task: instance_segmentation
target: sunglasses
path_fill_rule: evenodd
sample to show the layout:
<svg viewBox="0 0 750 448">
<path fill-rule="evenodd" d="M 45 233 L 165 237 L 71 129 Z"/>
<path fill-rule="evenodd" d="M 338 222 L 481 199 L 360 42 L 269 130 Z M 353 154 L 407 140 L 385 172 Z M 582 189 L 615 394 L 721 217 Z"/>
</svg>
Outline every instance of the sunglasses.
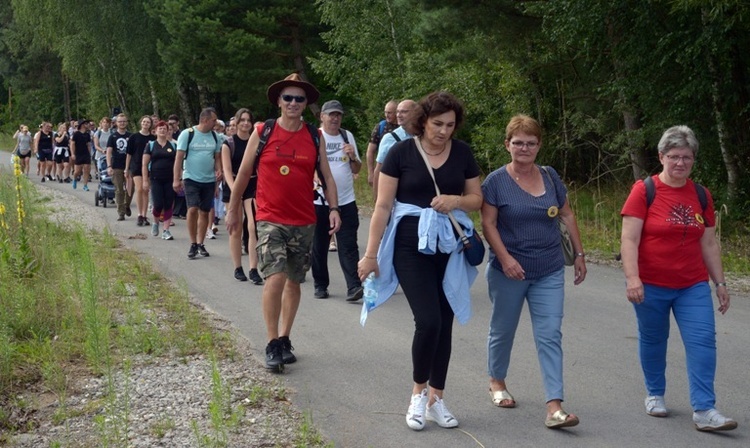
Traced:
<svg viewBox="0 0 750 448">
<path fill-rule="evenodd" d="M 285 95 L 281 95 L 281 97 L 283 101 L 291 103 L 292 101 L 296 101 L 298 103 L 302 103 L 306 101 L 306 97 L 305 96 Z"/>
</svg>

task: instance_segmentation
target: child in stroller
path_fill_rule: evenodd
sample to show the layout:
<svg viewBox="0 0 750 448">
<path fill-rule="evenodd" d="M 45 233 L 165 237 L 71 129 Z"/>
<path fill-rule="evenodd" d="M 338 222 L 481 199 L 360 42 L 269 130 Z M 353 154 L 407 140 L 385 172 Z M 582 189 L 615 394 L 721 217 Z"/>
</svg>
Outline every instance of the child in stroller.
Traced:
<svg viewBox="0 0 750 448">
<path fill-rule="evenodd" d="M 103 207 L 107 207 L 109 202 L 114 201 L 115 193 L 115 187 L 112 180 L 112 177 L 107 174 L 107 162 L 106 157 L 103 157 L 98 160 L 97 169 L 99 173 L 99 185 L 95 193 L 95 206 L 99 206 L 100 201 Z"/>
</svg>

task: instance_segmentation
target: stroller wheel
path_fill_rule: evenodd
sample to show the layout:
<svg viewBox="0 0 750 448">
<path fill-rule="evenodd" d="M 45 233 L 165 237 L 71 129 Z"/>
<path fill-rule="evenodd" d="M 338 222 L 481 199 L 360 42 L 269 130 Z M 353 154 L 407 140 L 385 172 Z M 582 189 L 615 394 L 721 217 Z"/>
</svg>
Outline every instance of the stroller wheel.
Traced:
<svg viewBox="0 0 750 448">
<path fill-rule="evenodd" d="M 99 194 L 97 193 L 95 193 L 95 206 L 99 207 Z"/>
<path fill-rule="evenodd" d="M 104 208 L 107 208 L 107 199 L 106 197 L 102 197 L 102 204 Z"/>
</svg>

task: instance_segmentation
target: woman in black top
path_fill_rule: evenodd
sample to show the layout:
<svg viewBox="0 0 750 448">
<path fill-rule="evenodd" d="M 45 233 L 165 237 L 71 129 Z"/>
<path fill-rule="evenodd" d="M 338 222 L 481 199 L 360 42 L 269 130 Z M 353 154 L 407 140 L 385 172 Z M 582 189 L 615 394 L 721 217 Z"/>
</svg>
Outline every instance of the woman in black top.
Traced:
<svg viewBox="0 0 750 448">
<path fill-rule="evenodd" d="M 156 140 L 147 144 L 142 157 L 142 170 L 141 174 L 143 190 L 147 191 L 151 190 L 153 203 L 152 211 L 154 219 L 152 226 L 152 236 L 158 236 L 159 228 L 159 222 L 163 221 L 163 228 L 162 239 L 167 240 L 173 239 L 169 229 L 171 225 L 175 193 L 172 187 L 173 177 L 173 171 L 176 155 L 176 148 L 169 138 L 168 124 L 162 120 L 156 123 Z"/>
<path fill-rule="evenodd" d="M 225 182 L 222 188 L 222 202 L 228 203 L 237 173 L 247 146 L 253 124 L 253 115 L 247 108 L 242 108 L 237 111 L 234 119 L 236 133 L 223 142 L 221 155 Z M 248 184 L 242 197 L 242 202 L 249 235 L 248 246 L 249 263 L 249 278 L 256 285 L 264 284 L 257 270 L 258 258 L 255 248 L 257 241 L 254 216 L 254 200 L 257 183 L 257 177 L 253 175 Z M 241 260 L 242 232 L 232 232 L 229 238 L 230 253 L 235 266 L 234 277 L 240 281 L 248 281 L 248 276 L 245 275 Z"/>
<path fill-rule="evenodd" d="M 69 146 L 69 137 L 67 131 L 67 123 L 60 123 L 58 126 L 58 131 L 54 139 L 54 149 L 53 158 L 56 166 L 55 171 L 55 177 L 58 181 L 60 183 L 64 182 L 69 183 L 71 178 L 69 176 L 70 172 L 69 159 L 70 155 Z"/>
<path fill-rule="evenodd" d="M 149 190 L 143 188 L 142 166 L 143 153 L 147 145 L 157 138 L 150 133 L 153 125 L 152 117 L 148 115 L 144 115 L 140 121 L 140 131 L 131 135 L 128 140 L 126 160 L 126 169 L 125 174 L 128 181 L 128 191 L 132 192 L 138 211 L 137 226 L 146 226 L 150 225 L 147 217 L 149 198 Z"/>
<path fill-rule="evenodd" d="M 38 174 L 40 173 L 42 177 L 41 181 L 52 180 L 54 136 L 52 130 L 52 124 L 46 121 L 42 123 L 40 131 L 35 135 L 34 144 L 34 148 L 36 152 L 38 160 Z"/>
<path fill-rule="evenodd" d="M 83 191 L 89 191 L 88 182 L 90 174 L 91 154 L 91 144 L 92 146 L 91 136 L 88 130 L 88 120 L 80 120 L 77 131 L 73 134 L 71 141 L 71 159 L 74 164 L 74 173 L 72 185 L 74 189 L 77 187 L 77 181 L 80 177 L 84 184 Z"/>
<path fill-rule="evenodd" d="M 377 201 L 371 222 L 367 249 L 359 264 L 359 275 L 363 280 L 372 272 L 380 276 L 376 256 L 389 219 L 396 225 L 392 262 L 385 260 L 388 255 L 384 249 L 381 263 L 392 263 L 396 275 L 413 313 L 416 328 L 412 342 L 413 386 L 411 401 L 406 418 L 407 425 L 414 430 L 422 430 L 426 420 L 435 421 L 440 427 L 455 428 L 459 423 L 442 401 L 450 357 L 454 312 L 445 294 L 443 283 L 451 254 L 437 250 L 431 255 L 418 250 L 420 218 L 418 214 L 405 215 L 396 223 L 396 216 L 404 209 L 433 209 L 438 215 L 461 209 L 465 212 L 478 211 L 482 203 L 478 166 L 468 145 L 451 137 L 463 120 L 463 107 L 453 95 L 445 92 L 435 92 L 420 101 L 413 113 L 409 129 L 414 138 L 402 141 L 393 146 L 385 160 L 379 177 Z M 437 195 L 433 180 L 416 143 L 417 138 L 431 166 L 441 193 Z M 390 214 L 394 207 L 394 200 L 398 202 L 393 219 Z"/>
</svg>

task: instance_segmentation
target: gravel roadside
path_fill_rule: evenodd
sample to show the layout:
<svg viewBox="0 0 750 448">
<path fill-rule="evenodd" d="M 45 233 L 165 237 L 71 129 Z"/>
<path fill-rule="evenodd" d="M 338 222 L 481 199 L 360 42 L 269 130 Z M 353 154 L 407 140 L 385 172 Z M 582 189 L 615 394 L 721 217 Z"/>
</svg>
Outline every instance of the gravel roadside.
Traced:
<svg viewBox="0 0 750 448">
<path fill-rule="evenodd" d="M 151 447 L 201 447 L 205 446 L 262 447 L 309 446 L 317 437 L 288 399 L 290 393 L 277 378 L 270 374 L 253 358 L 248 341 L 236 333 L 228 322 L 194 302 L 216 330 L 230 333 L 235 344 L 234 356 L 218 361 L 215 366 L 204 356 L 182 357 L 177 355 L 157 358 L 145 356 L 134 359 L 126 371 L 115 372 L 110 378 L 93 376 L 83 369 L 73 378 L 69 378 L 69 397 L 59 397 L 32 384 L 15 396 L 18 402 L 28 403 L 26 407 L 14 407 L 12 419 L 31 429 L 27 432 L 14 435 L 9 446 L 23 448 L 52 446 L 99 447 L 106 441 L 108 446 Z M 91 231 L 105 228 L 107 224 L 103 216 L 65 193 L 38 185 L 38 189 L 48 200 L 51 221 L 67 226 L 84 224 Z M 210 408 L 218 403 L 233 410 L 238 423 L 216 424 Z M 217 400 L 216 371 L 227 397 Z M 108 393 L 113 388 L 117 398 Z M 64 414 L 69 418 L 58 418 Z"/>
</svg>

